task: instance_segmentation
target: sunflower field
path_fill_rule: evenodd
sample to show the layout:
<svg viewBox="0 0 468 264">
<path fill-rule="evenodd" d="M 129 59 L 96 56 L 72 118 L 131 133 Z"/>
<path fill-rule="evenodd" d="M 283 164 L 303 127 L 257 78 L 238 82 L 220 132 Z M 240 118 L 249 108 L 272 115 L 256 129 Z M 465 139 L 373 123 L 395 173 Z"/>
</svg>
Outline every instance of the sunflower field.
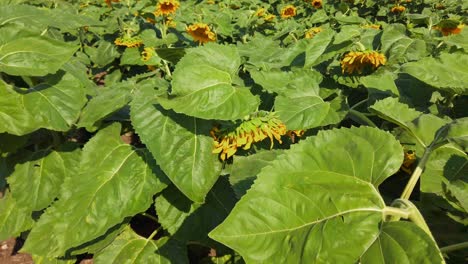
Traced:
<svg viewBox="0 0 468 264">
<path fill-rule="evenodd" d="M 468 263 L 468 33 L 468 1 L 460 0 L 39 0 L 1 0 L 0 5 L 0 241 L 13 237 L 22 242 L 19 251 L 29 255 L 36 264 L 79 263 L 87 258 L 97 264 L 120 263 L 218 263 L 341 263 L 381 264 L 386 263 Z"/>
</svg>

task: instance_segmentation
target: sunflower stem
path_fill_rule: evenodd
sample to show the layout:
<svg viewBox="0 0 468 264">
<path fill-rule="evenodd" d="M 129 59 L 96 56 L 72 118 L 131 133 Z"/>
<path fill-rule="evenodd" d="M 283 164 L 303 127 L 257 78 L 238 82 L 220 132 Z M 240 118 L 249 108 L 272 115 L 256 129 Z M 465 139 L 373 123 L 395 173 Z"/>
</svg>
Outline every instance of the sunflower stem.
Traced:
<svg viewBox="0 0 468 264">
<path fill-rule="evenodd" d="M 468 241 L 466 242 L 464 242 L 451 245 L 440 248 L 440 251 L 444 253 L 448 253 L 449 252 L 458 250 L 468 248 Z"/>
<path fill-rule="evenodd" d="M 350 114 L 360 120 L 366 125 L 368 125 L 372 127 L 377 127 L 377 125 L 375 123 L 362 113 L 358 111 L 351 109 L 349 110 L 349 114 Z"/>
</svg>

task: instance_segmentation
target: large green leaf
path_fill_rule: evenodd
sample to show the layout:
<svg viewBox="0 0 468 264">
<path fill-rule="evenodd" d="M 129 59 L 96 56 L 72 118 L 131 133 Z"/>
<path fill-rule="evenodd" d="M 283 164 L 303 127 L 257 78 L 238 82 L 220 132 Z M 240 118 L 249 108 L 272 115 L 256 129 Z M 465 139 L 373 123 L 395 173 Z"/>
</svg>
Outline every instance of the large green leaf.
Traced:
<svg viewBox="0 0 468 264">
<path fill-rule="evenodd" d="M 397 98 L 387 98 L 377 102 L 369 108 L 370 110 L 382 118 L 398 125 L 410 133 L 424 147 L 429 146 L 434 140 L 439 129 L 448 123 L 449 121 L 430 114 L 424 114 L 409 107 L 405 104 L 399 102 Z"/>
<path fill-rule="evenodd" d="M 125 231 L 120 234 L 110 245 L 95 255 L 94 259 L 94 263 L 99 264 L 142 263 L 160 264 L 165 263 L 169 264 L 174 263 L 179 263 L 181 264 L 188 263 L 187 255 L 185 245 L 167 237 L 164 237 L 157 240 L 153 240 L 149 238 L 141 237 L 128 227 Z"/>
<path fill-rule="evenodd" d="M 59 200 L 46 210 L 30 233 L 22 250 L 29 253 L 49 257 L 63 256 L 67 249 L 78 246 L 102 235 L 110 228 L 120 223 L 125 218 L 146 210 L 152 203 L 151 197 L 166 187 L 165 183 L 158 179 L 161 175 L 154 175 L 153 169 L 155 165 L 147 152 L 140 150 L 135 150 L 129 145 L 123 143 L 120 139 L 120 132 L 121 128 L 119 124 L 113 124 L 101 130 L 84 147 L 80 164 L 80 173 L 63 184 Z M 49 230 L 54 230 L 53 234 Z"/>
<path fill-rule="evenodd" d="M 80 14 L 80 15 L 72 13 L 62 8 L 48 9 L 25 5 L 9 5 L 0 7 L 0 27 L 10 23 L 16 23 L 24 26 L 33 27 L 41 27 L 45 29 L 49 26 L 51 26 L 66 30 L 73 29 L 85 26 L 98 25 L 102 25 L 103 23 L 90 17 Z"/>
<path fill-rule="evenodd" d="M 76 172 L 79 162 L 80 154 L 79 150 L 68 152 L 46 151 L 40 151 L 26 156 L 24 162 L 16 165 L 12 174 L 7 178 L 11 192 L 16 201 L 18 207 L 28 209 L 32 212 L 41 210 L 48 206 L 59 194 L 60 187 L 65 178 L 74 176 L 73 172 Z"/>
<path fill-rule="evenodd" d="M 221 164 L 218 160 L 217 155 L 213 154 L 212 151 L 214 144 L 213 140 L 209 135 L 209 131 L 212 127 L 210 122 L 168 111 L 157 105 L 155 99 L 157 92 L 150 87 L 141 87 L 144 89 L 139 90 L 131 103 L 131 118 L 133 126 L 143 142 L 151 152 L 162 169 L 174 184 L 191 200 L 198 203 L 202 203 L 206 195 L 216 181 L 221 171 Z"/>
<path fill-rule="evenodd" d="M 171 98 L 160 98 L 160 102 L 163 107 L 167 109 L 172 109 L 177 112 L 200 118 L 209 119 L 236 120 L 244 117 L 252 112 L 254 112 L 259 104 L 259 99 L 255 96 L 245 87 L 238 86 L 233 84 L 233 79 L 237 77 L 237 71 L 240 65 L 240 58 L 236 48 L 231 46 L 207 45 L 189 51 L 180 61 L 177 65 L 173 75 Z"/>
<path fill-rule="evenodd" d="M 78 118 L 81 110 L 86 102 L 86 91 L 81 83 L 73 76 L 69 74 L 58 74 L 46 77 L 46 81 L 30 89 L 28 94 L 23 97 L 24 106 L 31 116 L 34 116 L 37 126 L 58 131 L 68 131 Z"/>
<path fill-rule="evenodd" d="M 34 222 L 31 216 L 31 211 L 27 208 L 22 208 L 17 206 L 16 202 L 8 191 L 0 201 L 0 240 L 5 240 L 11 237 L 16 237 L 22 232 L 27 230 L 31 228 Z"/>
<path fill-rule="evenodd" d="M 285 152 L 283 150 L 270 150 L 266 151 L 261 151 L 249 156 L 236 156 L 233 163 L 232 167 L 230 169 L 229 180 L 235 193 L 237 198 L 241 198 L 251 186 L 256 178 L 256 175 L 260 172 L 262 168 L 266 166 L 279 155 Z"/>
<path fill-rule="evenodd" d="M 10 86 L 0 79 L 0 132 L 5 132 L 16 135 L 23 135 L 31 132 L 37 129 L 35 121 L 31 115 L 27 112 L 24 106 L 23 96 L 15 91 L 12 86 Z"/>
<path fill-rule="evenodd" d="M 5 132 L 16 135 L 22 135 L 27 134 L 39 128 L 47 128 L 58 131 L 67 131 L 77 120 L 81 110 L 86 101 L 86 91 L 82 84 L 76 78 L 69 74 L 58 74 L 45 77 L 44 82 L 27 90 L 17 90 L 3 82 L 0 81 L 0 122 L 0 132 Z"/>
<path fill-rule="evenodd" d="M 248 263 L 356 263 L 360 257 L 378 237 L 380 233 L 379 225 L 382 220 L 385 204 L 375 186 L 397 171 L 402 161 L 402 150 L 399 144 L 390 134 L 373 128 L 362 127 L 319 132 L 317 136 L 300 142 L 263 169 L 252 187 L 240 200 L 226 220 L 210 233 L 210 237 L 221 242 L 239 252 Z"/>
<path fill-rule="evenodd" d="M 42 36 L 35 36 L 4 40 L 0 35 L 0 72 L 4 72 L 11 75 L 42 76 L 47 74 L 54 73 L 65 63 L 69 60 L 78 48 L 78 46 Z"/>
<path fill-rule="evenodd" d="M 128 104 L 131 99 L 131 94 L 132 84 L 135 85 L 137 84 L 125 82 L 119 84 L 108 87 L 99 92 L 99 94 L 91 99 L 82 111 L 77 127 L 85 127 L 89 131 L 93 131 L 97 129 L 97 123 L 102 119 Z"/>
<path fill-rule="evenodd" d="M 226 218 L 237 201 L 226 177 L 221 177 L 208 194 L 204 204 L 197 204 L 192 202 L 176 189 L 169 187 L 163 191 L 161 196 L 157 197 L 155 201 L 155 205 L 158 217 L 159 223 L 171 234 L 173 238 L 186 243 L 191 242 L 201 243 L 209 247 L 220 248 L 219 244 L 208 238 L 208 233 L 218 225 Z"/>
<path fill-rule="evenodd" d="M 455 119 L 453 123 L 448 126 L 446 135 L 444 135 L 447 140 L 456 144 L 463 148 L 465 152 L 468 152 L 468 118 L 464 117 L 466 118 Z"/>
<path fill-rule="evenodd" d="M 366 264 L 395 263 L 407 264 L 418 263 L 443 263 L 443 260 L 435 243 L 424 231 L 411 222 L 389 222 L 383 224 L 379 238 L 371 246 L 361 258 L 360 263 Z"/>
<path fill-rule="evenodd" d="M 456 54 L 452 54 L 442 53 L 438 59 L 429 57 L 424 58 L 416 62 L 410 62 L 403 65 L 401 70 L 404 72 L 409 74 L 423 82 L 428 84 L 438 89 L 452 93 L 459 94 L 468 94 L 466 82 L 468 78 L 468 55 L 462 53 Z"/>
<path fill-rule="evenodd" d="M 392 24 L 385 27 L 381 36 L 382 50 L 388 57 L 388 62 L 391 63 L 403 62 L 417 60 L 426 55 L 426 43 L 422 40 L 415 38 L 411 38 L 407 36 L 407 29 L 405 25 L 401 24 Z"/>
<path fill-rule="evenodd" d="M 320 126 L 328 113 L 330 106 L 329 102 L 325 102 L 318 96 L 311 96 L 293 97 L 277 96 L 275 102 L 275 110 L 279 117 L 284 123 L 288 129 L 293 130 L 307 129 Z"/>
</svg>

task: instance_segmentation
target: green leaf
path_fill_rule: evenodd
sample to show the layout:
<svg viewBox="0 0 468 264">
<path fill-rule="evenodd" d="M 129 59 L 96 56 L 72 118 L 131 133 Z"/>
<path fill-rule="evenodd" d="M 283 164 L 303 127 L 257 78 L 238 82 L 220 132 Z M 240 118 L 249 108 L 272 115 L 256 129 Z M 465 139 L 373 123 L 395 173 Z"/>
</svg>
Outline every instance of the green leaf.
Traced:
<svg viewBox="0 0 468 264">
<path fill-rule="evenodd" d="M 35 264 L 73 264 L 77 262 L 77 259 L 75 258 L 66 259 L 52 258 L 48 258 L 43 256 L 33 255 L 32 254 L 32 258 Z"/>
<path fill-rule="evenodd" d="M 395 85 L 394 78 L 393 74 L 387 71 L 384 71 L 378 74 L 373 74 L 366 76 L 360 78 L 361 83 L 366 87 L 370 96 L 382 96 L 386 97 L 391 96 L 399 96 L 399 92 L 397 86 Z"/>
<path fill-rule="evenodd" d="M 73 76 L 69 74 L 58 74 L 45 78 L 45 82 L 38 85 L 30 89 L 28 94 L 23 97 L 24 106 L 31 116 L 34 116 L 37 126 L 58 131 L 68 131 L 78 118 L 81 110 L 87 101 L 85 93 L 86 91 L 81 83 Z"/>
<path fill-rule="evenodd" d="M 262 168 L 270 164 L 270 162 L 277 158 L 278 154 L 279 155 L 285 152 L 282 150 L 275 150 L 264 151 L 258 152 L 252 155 L 246 156 L 236 156 L 230 171 L 229 180 L 235 193 L 237 198 L 240 199 L 246 192 L 251 186 L 256 178 L 256 175 L 260 172 Z"/>
<path fill-rule="evenodd" d="M 99 121 L 103 119 L 119 109 L 123 107 L 129 103 L 131 99 L 131 90 L 136 87 L 136 82 L 123 82 L 103 89 L 99 90 L 99 94 L 91 99 L 82 111 L 80 119 L 77 125 L 79 127 L 85 127 L 89 131 L 94 131 L 97 129 Z"/>
<path fill-rule="evenodd" d="M 185 246 L 175 240 L 165 237 L 155 240 L 139 236 L 134 231 L 129 228 L 123 232 L 109 246 L 94 256 L 94 263 L 99 264 L 130 263 L 150 263 L 154 264 L 171 263 L 188 263 L 187 255 Z"/>
<path fill-rule="evenodd" d="M 78 246 L 102 235 L 110 228 L 120 223 L 125 218 L 146 210 L 152 203 L 151 197 L 166 187 L 165 183 L 158 179 L 161 175 L 153 175 L 154 165 L 147 152 L 140 150 L 135 150 L 129 145 L 123 143 L 120 139 L 120 124 L 113 124 L 99 131 L 85 146 L 82 152 L 79 174 L 63 184 L 59 200 L 46 210 L 29 234 L 22 251 L 48 257 L 58 257 L 63 255 L 67 249 Z M 53 234 L 49 230 L 54 230 Z"/>
<path fill-rule="evenodd" d="M 48 74 L 54 73 L 64 64 L 69 60 L 78 48 L 76 44 L 71 44 L 41 36 L 22 37 L 9 40 L 2 39 L 0 35 L 0 72 L 4 72 L 11 75 L 42 76 Z"/>
<path fill-rule="evenodd" d="M 184 57 L 186 52 L 185 53 L 185 48 L 156 48 L 155 51 L 158 55 L 159 57 L 172 63 L 175 65 L 176 64 L 180 61 L 180 59 Z"/>
<path fill-rule="evenodd" d="M 468 118 L 462 118 L 458 119 L 456 119 L 453 123 L 448 126 L 447 134 L 443 136 L 449 140 L 449 141 L 454 143 L 458 145 L 463 148 L 465 152 L 468 152 Z"/>
<path fill-rule="evenodd" d="M 321 61 L 318 60 L 319 58 L 325 51 L 333 39 L 334 35 L 335 35 L 335 31 L 331 30 L 323 30 L 325 31 L 321 32 L 311 39 L 306 41 L 307 47 L 305 51 L 306 57 L 305 62 L 305 66 L 314 66 L 321 62 Z"/>
<path fill-rule="evenodd" d="M 339 123 L 348 115 L 349 107 L 346 101 L 346 97 L 344 95 L 340 94 L 329 102 L 330 108 L 327 114 L 320 125 L 320 126 L 324 126 L 332 124 L 337 124 Z"/>
<path fill-rule="evenodd" d="M 199 204 L 193 203 L 174 187 L 169 187 L 159 196 L 155 199 L 155 206 L 160 224 L 171 234 L 174 239 L 184 242 L 197 242 L 210 247 L 219 248 L 224 248 L 216 242 L 208 238 L 208 233 L 223 221 L 228 215 L 237 201 L 227 179 L 222 176 L 208 193 L 204 204 Z"/>
<path fill-rule="evenodd" d="M 402 161 L 402 150 L 398 142 L 389 134 L 374 128 L 362 127 L 356 128 L 324 131 L 295 145 L 262 170 L 251 189 L 241 198 L 225 221 L 209 234 L 210 237 L 230 247 L 240 253 L 247 263 L 320 263 L 324 262 L 337 263 L 355 263 L 359 258 L 379 236 L 379 224 L 382 220 L 385 204 L 376 188 L 383 180 L 397 171 Z"/>
<path fill-rule="evenodd" d="M 188 54 L 183 57 L 177 65 L 173 74 L 171 98 L 160 98 L 159 102 L 165 109 L 173 109 L 174 111 L 199 118 L 210 119 L 233 120 L 240 119 L 255 111 L 259 103 L 259 99 L 255 96 L 245 87 L 239 87 L 234 85 L 233 80 L 237 75 L 237 71 L 240 65 L 240 58 L 236 48 L 232 46 L 224 46 L 212 44 L 196 48 L 188 51 Z"/>
<path fill-rule="evenodd" d="M 0 240 L 5 240 L 11 237 L 16 237 L 22 232 L 27 230 L 31 228 L 34 222 L 31 216 L 31 211 L 27 208 L 22 208 L 17 206 L 16 202 L 9 192 L 6 192 L 4 197 L 0 201 Z"/>
<path fill-rule="evenodd" d="M 324 102 L 319 96 L 305 96 L 292 98 L 281 96 L 277 96 L 275 102 L 275 110 L 279 117 L 284 123 L 288 129 L 293 130 L 307 129 L 320 126 L 322 122 L 325 118 L 329 110 L 330 106 L 328 102 Z"/>
<path fill-rule="evenodd" d="M 405 25 L 401 24 L 392 24 L 385 27 L 381 38 L 382 48 L 381 47 L 383 53 L 387 54 L 389 63 L 405 62 L 407 61 L 418 60 L 426 55 L 426 45 L 423 40 L 411 38 L 406 35 L 407 30 Z"/>
<path fill-rule="evenodd" d="M 362 257 L 360 262 L 364 264 L 397 263 L 405 264 L 418 263 L 443 263 L 444 261 L 439 253 L 438 247 L 432 239 L 424 231 L 414 224 L 410 222 L 385 222 L 382 227 L 381 233 L 378 238 L 371 246 Z"/>
<path fill-rule="evenodd" d="M 15 135 L 19 135 L 19 136 L 27 134 L 37 129 L 35 122 L 33 118 L 26 110 L 24 105 L 23 96 L 15 91 L 12 86 L 8 85 L 2 80 L 0 80 L 0 133 L 6 132 Z"/>
<path fill-rule="evenodd" d="M 32 153 L 25 158 L 24 163 L 17 164 L 12 174 L 8 177 L 8 181 L 12 194 L 16 201 L 17 206 L 30 209 L 30 211 L 38 211 L 43 209 L 53 202 L 55 198 L 59 195 L 60 186 L 66 178 L 75 176 L 71 172 L 76 171 L 79 163 L 80 153 L 79 149 L 71 152 L 43 151 Z"/>
<path fill-rule="evenodd" d="M 102 67 L 113 62 L 114 60 L 120 56 L 120 54 L 115 44 L 104 40 L 102 40 L 97 42 L 97 47 L 93 47 L 85 46 L 85 51 L 89 56 L 92 62 L 94 62 L 97 66 Z M 139 56 L 137 57 L 140 58 Z"/>
<path fill-rule="evenodd" d="M 448 92 L 458 94 L 468 94 L 466 82 L 468 78 L 468 55 L 464 54 L 452 54 L 442 53 L 438 59 L 434 58 L 424 58 L 416 62 L 410 62 L 402 65 L 401 71 L 409 74 L 423 82 L 428 84 L 438 89 Z"/>
<path fill-rule="evenodd" d="M 218 160 L 217 155 L 213 154 L 212 151 L 214 144 L 213 139 L 209 136 L 209 132 L 212 126 L 211 122 L 206 121 L 165 110 L 156 104 L 156 100 L 157 92 L 150 87 L 144 87 L 144 89 L 140 89 L 131 103 L 131 119 L 133 126 L 140 137 L 152 154 L 165 173 L 181 192 L 194 202 L 203 203 L 205 196 L 217 180 L 221 170 L 221 164 Z"/>
<path fill-rule="evenodd" d="M 434 140 L 438 130 L 449 122 L 436 116 L 428 114 L 423 114 L 420 112 L 408 107 L 408 105 L 399 102 L 397 98 L 387 98 L 377 102 L 369 108 L 370 110 L 382 118 L 396 124 L 412 134 L 424 148 L 425 147 L 429 146 Z"/>
<path fill-rule="evenodd" d="M 27 5 L 9 5 L 0 7 L 0 27 L 11 23 L 15 23 L 30 27 L 41 27 L 44 29 L 50 26 L 56 27 L 65 30 L 73 29 L 85 26 L 98 25 L 102 25 L 103 23 L 90 17 L 80 14 L 80 15 L 69 12 L 62 8 L 50 9 L 41 8 Z"/>
<path fill-rule="evenodd" d="M 436 149 L 432 152 L 427 163 L 426 164 L 425 169 L 421 176 L 421 187 L 420 185 L 421 192 L 428 193 L 432 193 L 441 196 L 443 195 L 443 190 L 444 184 L 449 184 L 450 181 L 463 180 L 468 182 L 468 156 L 462 151 L 449 144 Z"/>
</svg>

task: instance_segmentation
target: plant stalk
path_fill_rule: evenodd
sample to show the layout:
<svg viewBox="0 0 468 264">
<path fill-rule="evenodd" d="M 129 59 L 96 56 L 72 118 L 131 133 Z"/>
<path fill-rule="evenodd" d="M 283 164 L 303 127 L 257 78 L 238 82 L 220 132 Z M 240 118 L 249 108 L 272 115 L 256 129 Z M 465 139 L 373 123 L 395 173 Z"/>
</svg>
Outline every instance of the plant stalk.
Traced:
<svg viewBox="0 0 468 264">
<path fill-rule="evenodd" d="M 451 245 L 440 248 L 441 252 L 446 253 L 453 251 L 459 250 L 462 249 L 468 248 L 468 241 L 466 242 L 464 242 Z"/>
<path fill-rule="evenodd" d="M 349 111 L 350 114 L 355 116 L 363 121 L 368 125 L 372 127 L 377 127 L 377 125 L 375 123 L 362 113 L 358 111 L 351 109 Z"/>
<path fill-rule="evenodd" d="M 432 152 L 432 147 L 427 147 L 421 159 L 416 168 L 413 172 L 400 198 L 408 200 L 410 196 L 413 191 L 415 186 L 419 179 L 427 162 L 431 152 Z"/>
</svg>

